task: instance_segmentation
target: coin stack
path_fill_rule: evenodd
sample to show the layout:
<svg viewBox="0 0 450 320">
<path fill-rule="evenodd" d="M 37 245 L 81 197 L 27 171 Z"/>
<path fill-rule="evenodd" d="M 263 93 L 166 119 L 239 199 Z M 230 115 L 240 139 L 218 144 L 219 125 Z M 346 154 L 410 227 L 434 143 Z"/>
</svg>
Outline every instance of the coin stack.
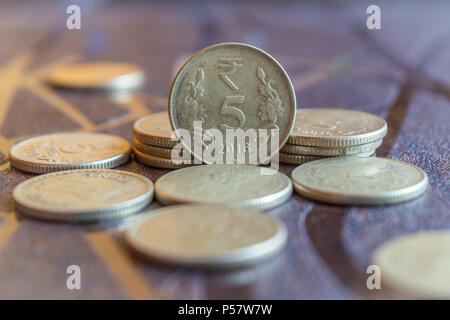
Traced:
<svg viewBox="0 0 450 320">
<path fill-rule="evenodd" d="M 134 135 L 133 140 L 133 150 L 138 161 L 146 165 L 154 167 L 170 169 L 176 169 L 188 166 L 190 164 L 183 164 L 172 157 L 173 148 L 177 145 L 179 141 L 175 139 L 172 139 L 172 130 L 167 112 L 161 112 L 146 116 L 136 121 L 133 127 L 133 131 Z M 178 154 L 177 158 L 181 158 L 183 154 Z"/>
<path fill-rule="evenodd" d="M 368 113 L 353 110 L 335 109 L 301 109 L 297 111 L 296 120 L 291 134 L 287 142 L 280 151 L 280 162 L 291 164 L 300 164 L 324 158 L 335 157 L 365 157 L 374 155 L 376 150 L 382 144 L 382 138 L 387 134 L 387 125 L 384 119 Z"/>
</svg>

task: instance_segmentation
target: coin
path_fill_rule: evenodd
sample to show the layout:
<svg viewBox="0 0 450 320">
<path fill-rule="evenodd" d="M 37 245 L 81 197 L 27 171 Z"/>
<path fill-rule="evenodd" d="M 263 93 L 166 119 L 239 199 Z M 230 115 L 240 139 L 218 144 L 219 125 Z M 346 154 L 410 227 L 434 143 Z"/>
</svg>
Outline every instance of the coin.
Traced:
<svg viewBox="0 0 450 320">
<path fill-rule="evenodd" d="M 288 75 L 277 61 L 262 50 L 245 44 L 235 43 L 222 43 L 205 48 L 194 55 L 181 67 L 172 84 L 169 99 L 169 115 L 173 129 L 186 129 L 190 134 L 190 142 L 182 141 L 183 145 L 197 158 L 208 164 L 217 163 L 236 163 L 241 156 L 245 164 L 256 164 L 265 163 L 276 154 L 286 141 L 294 124 L 296 105 L 295 93 Z M 240 143 L 237 139 L 226 139 L 228 129 L 235 134 L 242 132 L 249 133 L 247 142 Z M 218 152 L 217 159 L 210 159 L 203 156 L 210 148 L 212 152 Z M 204 136 L 215 131 L 214 139 Z M 181 139 L 182 135 L 176 130 L 177 137 Z M 267 152 L 261 152 L 263 146 Z"/>
<path fill-rule="evenodd" d="M 263 213 L 245 208 L 233 208 L 222 206 L 180 205 L 182 206 L 173 206 L 152 211 L 149 217 L 138 222 L 126 232 L 125 237 L 128 244 L 139 252 L 151 258 L 161 260 L 167 263 L 191 266 L 216 267 L 226 267 L 252 264 L 271 257 L 280 252 L 286 243 L 287 231 L 283 222 L 276 218 Z"/>
<path fill-rule="evenodd" d="M 172 134 L 172 129 L 169 120 L 169 115 L 165 112 L 161 112 L 146 116 L 138 120 L 134 123 L 133 130 L 135 138 L 142 143 L 154 146 L 170 148 L 176 145 L 180 141 L 176 140 L 171 140 Z"/>
<path fill-rule="evenodd" d="M 131 151 L 130 144 L 124 139 L 113 135 L 97 133 L 57 133 L 31 138 L 23 141 L 13 146 L 10 151 L 9 158 L 11 166 L 24 171 L 35 173 L 44 173 L 65 170 L 88 168 L 113 168 L 128 162 Z"/>
<path fill-rule="evenodd" d="M 295 190 L 300 194 L 314 200 L 338 204 L 363 205 L 376 205 L 398 203 L 416 198 L 426 190 L 428 178 L 425 172 L 414 165 L 399 161 L 382 158 L 364 157 L 335 157 L 309 162 L 298 167 L 292 172 L 292 178 Z"/>
<path fill-rule="evenodd" d="M 312 147 L 296 145 L 286 144 L 283 147 L 280 152 L 285 153 L 306 156 L 339 156 L 354 155 L 362 153 L 367 153 L 372 152 L 378 148 L 382 144 L 382 139 L 369 143 L 360 145 L 341 148 Z"/>
<path fill-rule="evenodd" d="M 88 169 L 84 170 L 75 170 L 56 172 L 37 176 L 21 183 L 13 190 L 13 197 L 17 210 L 29 216 L 41 219 L 70 222 L 87 221 L 115 218 L 131 214 L 141 210 L 151 202 L 154 190 L 152 181 L 145 177 L 137 174 L 125 171 L 105 169 Z"/>
<path fill-rule="evenodd" d="M 159 178 L 155 183 L 155 188 L 157 200 L 164 205 L 179 203 L 212 204 L 217 204 L 235 206 L 244 206 L 263 210 L 272 208 L 277 206 L 288 200 L 292 193 L 292 184 L 289 178 L 281 172 L 268 168 L 263 168 L 252 165 L 200 165 L 170 172 Z"/>
<path fill-rule="evenodd" d="M 143 164 L 150 166 L 159 168 L 174 169 L 182 168 L 187 167 L 192 165 L 192 162 L 188 164 L 184 164 L 180 161 L 160 157 L 147 154 L 145 154 L 134 148 L 133 150 L 135 154 L 137 161 Z"/>
<path fill-rule="evenodd" d="M 80 89 L 130 89 L 141 86 L 145 81 L 145 74 L 140 68 L 132 64 L 111 62 L 86 62 L 67 65 L 55 69 L 49 76 L 47 80 L 50 83 L 57 86 Z"/>
<path fill-rule="evenodd" d="M 426 231 L 402 236 L 388 241 L 377 248 L 373 256 L 373 263 L 379 266 L 382 274 L 382 280 L 391 287 L 404 292 L 411 296 L 419 298 L 438 299 L 450 299 L 450 231 Z"/>
<path fill-rule="evenodd" d="M 377 116 L 367 113 L 358 111 L 342 109 L 302 109 L 297 112 L 294 127 L 288 141 L 288 143 L 297 145 L 336 148 L 359 145 L 369 143 L 383 138 L 387 132 L 387 125 L 385 120 Z"/>
<path fill-rule="evenodd" d="M 288 154 L 280 152 L 279 155 L 279 161 L 283 163 L 298 165 L 309 162 L 322 159 L 330 158 L 331 157 L 321 156 L 315 156 Z M 356 154 L 348 156 L 346 157 L 367 157 L 372 156 L 375 154 L 375 150 L 373 150 L 368 152 Z"/>
</svg>

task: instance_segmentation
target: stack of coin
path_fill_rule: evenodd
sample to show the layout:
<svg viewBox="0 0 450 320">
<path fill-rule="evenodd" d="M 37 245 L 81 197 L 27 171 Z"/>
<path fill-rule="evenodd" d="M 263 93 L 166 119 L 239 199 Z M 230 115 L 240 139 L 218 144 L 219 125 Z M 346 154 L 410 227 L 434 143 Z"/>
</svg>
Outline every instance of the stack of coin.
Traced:
<svg viewBox="0 0 450 320">
<path fill-rule="evenodd" d="M 179 159 L 184 155 L 178 153 L 176 158 L 172 157 L 173 148 L 180 142 L 175 138 L 172 139 L 172 129 L 169 120 L 168 112 L 162 112 L 148 115 L 136 121 L 133 127 L 134 138 L 133 139 L 133 150 L 138 161 L 146 165 L 160 168 L 175 169 L 188 166 L 190 164 L 184 164 L 176 160 Z"/>
<path fill-rule="evenodd" d="M 280 151 L 280 162 L 292 164 L 299 164 L 324 158 L 346 156 L 365 157 L 374 155 L 376 150 L 382 144 L 382 138 L 387 134 L 387 125 L 384 119 L 368 113 L 353 110 L 335 109 L 302 109 L 297 112 L 296 119 L 293 130 L 287 142 Z"/>
</svg>

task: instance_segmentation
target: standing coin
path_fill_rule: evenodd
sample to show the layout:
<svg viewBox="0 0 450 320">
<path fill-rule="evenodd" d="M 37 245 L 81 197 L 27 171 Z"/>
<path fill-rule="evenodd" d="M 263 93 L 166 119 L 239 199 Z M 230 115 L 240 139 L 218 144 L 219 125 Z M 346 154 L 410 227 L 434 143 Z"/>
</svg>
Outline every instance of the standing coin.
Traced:
<svg viewBox="0 0 450 320">
<path fill-rule="evenodd" d="M 398 203 L 416 198 L 426 190 L 428 178 L 425 172 L 416 166 L 399 161 L 382 158 L 362 157 L 343 157 L 339 158 L 330 158 L 309 162 L 298 167 L 291 173 L 295 189 L 299 194 L 314 200 L 338 204 L 363 205 L 376 205 Z"/>
<path fill-rule="evenodd" d="M 286 228 L 280 220 L 263 213 L 244 208 L 232 208 L 224 206 L 203 206 L 183 205 L 165 208 L 154 211 L 150 217 L 137 223 L 127 231 L 126 236 L 127 243 L 141 253 L 149 257 L 161 260 L 167 263 L 179 264 L 191 266 L 218 267 L 239 266 L 255 263 L 272 256 L 281 251 L 286 242 L 287 234 Z"/>
<path fill-rule="evenodd" d="M 74 170 L 57 172 L 41 175 L 22 182 L 13 190 L 13 198 L 17 209 L 26 215 L 42 219 L 60 221 L 90 221 L 120 217 L 134 213 L 142 209 L 150 203 L 153 197 L 153 182 L 145 177 L 131 172 L 116 170 L 109 170 L 93 169 L 91 170 Z"/>
<path fill-rule="evenodd" d="M 10 149 L 9 159 L 11 166 L 24 171 L 35 173 L 43 173 L 66 170 L 89 168 L 113 168 L 121 165 L 128 161 L 131 151 L 130 144 L 124 139 L 113 135 L 97 133 L 58 133 L 30 138 L 15 145 Z"/>
<path fill-rule="evenodd" d="M 169 114 L 173 129 L 186 129 L 190 133 L 191 141 L 181 141 L 196 158 L 206 163 L 236 163 L 242 159 L 245 164 L 258 164 L 266 162 L 279 151 L 288 138 L 294 123 L 296 108 L 295 92 L 287 74 L 278 62 L 268 54 L 257 48 L 245 44 L 235 43 L 223 43 L 208 47 L 198 52 L 185 63 L 179 71 L 173 82 L 169 98 Z M 248 133 L 247 137 L 241 139 L 225 139 L 230 130 L 233 134 Z M 181 139 L 181 134 L 177 130 L 175 134 Z M 215 137 L 208 137 L 209 133 Z"/>
<path fill-rule="evenodd" d="M 289 199 L 292 193 L 292 184 L 289 178 L 282 173 L 268 168 L 263 168 L 251 165 L 201 165 L 199 166 L 185 168 L 170 172 L 158 179 L 155 183 L 156 196 L 159 202 L 166 205 L 176 203 L 217 204 L 233 206 L 244 206 L 263 210 L 272 208 L 277 206 Z"/>
<path fill-rule="evenodd" d="M 383 138 L 387 132 L 387 125 L 385 120 L 377 116 L 367 113 L 358 111 L 342 109 L 302 109 L 297 112 L 294 128 L 289 138 L 288 143 L 297 145 L 336 148 L 359 145 L 369 143 Z"/>
<path fill-rule="evenodd" d="M 68 88 L 81 89 L 110 89 L 114 90 L 125 89 L 130 89 L 141 86 L 145 81 L 145 76 L 142 70 L 138 67 L 134 65 L 124 63 L 104 62 L 88 62 L 86 63 L 80 63 L 63 66 L 58 68 L 49 75 L 47 81 L 54 85 Z"/>
<path fill-rule="evenodd" d="M 446 231 L 428 231 L 410 234 L 388 241 L 377 248 L 373 256 L 373 262 L 381 268 L 383 281 L 391 287 L 407 294 L 411 297 L 417 298 L 438 299 L 450 299 L 450 232 Z"/>
<path fill-rule="evenodd" d="M 341 148 L 314 147 L 297 145 L 287 144 L 286 143 L 280 152 L 297 155 L 308 156 L 341 156 L 354 155 L 364 153 L 374 152 L 382 143 L 382 139 L 369 143 L 360 145 Z"/>
<path fill-rule="evenodd" d="M 142 143 L 154 146 L 162 147 L 166 148 L 170 148 L 176 145 L 179 141 L 171 139 L 173 133 L 172 128 L 169 121 L 169 115 L 165 112 L 161 112 L 146 116 L 138 120 L 134 123 L 133 130 L 135 138 Z"/>
</svg>

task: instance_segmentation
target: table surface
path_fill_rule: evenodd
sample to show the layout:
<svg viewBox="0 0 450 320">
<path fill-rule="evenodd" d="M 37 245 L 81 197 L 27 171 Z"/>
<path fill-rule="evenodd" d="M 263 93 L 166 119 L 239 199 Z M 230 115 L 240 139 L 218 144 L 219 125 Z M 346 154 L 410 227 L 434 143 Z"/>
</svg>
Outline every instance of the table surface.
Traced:
<svg viewBox="0 0 450 320">
<path fill-rule="evenodd" d="M 366 26 L 367 1 L 327 1 L 320 3 L 274 2 L 222 3 L 176 2 L 171 4 L 142 2 L 78 1 L 82 11 L 82 30 L 68 30 L 65 26 L 65 6 L 49 1 L 4 1 L 0 6 L 0 196 L 0 298 L 56 298 L 217 299 L 221 298 L 254 299 L 344 299 L 406 297 L 383 286 L 381 290 L 368 290 L 366 269 L 371 263 L 371 255 L 376 247 L 385 241 L 403 234 L 424 230 L 450 228 L 448 171 L 450 107 L 450 1 L 393 1 L 380 2 L 382 30 L 369 30 Z M 180 64 L 194 52 L 208 45 L 227 41 L 245 42 L 260 47 L 274 56 L 286 69 L 294 84 L 299 108 L 310 107 L 347 108 L 369 112 L 387 119 L 389 131 L 376 156 L 402 160 L 423 168 L 429 176 L 430 184 L 425 194 L 418 199 L 399 205 L 375 207 L 334 206 L 316 203 L 295 195 L 287 202 L 267 213 L 280 218 L 287 224 L 289 235 L 287 247 L 277 258 L 252 268 L 217 272 L 164 266 L 138 257 L 124 245 L 122 233 L 132 222 L 132 218 L 86 225 L 49 223 L 26 218 L 14 211 L 11 194 L 17 184 L 33 176 L 9 167 L 7 155 L 11 145 L 27 137 L 47 133 L 65 131 L 108 132 L 132 139 L 132 122 L 146 114 L 167 110 L 167 96 L 173 76 Z M 63 90 L 49 87 L 43 79 L 54 68 L 71 62 L 97 60 L 133 62 L 145 70 L 148 80 L 143 89 L 128 98 L 112 96 L 105 93 Z M 154 181 L 168 171 L 144 166 L 132 160 L 120 168 L 146 175 Z M 68 290 L 66 269 L 70 264 L 81 267 L 81 290 Z M 281 170 L 288 175 L 295 166 L 282 165 Z M 161 206 L 154 200 L 151 209 Z"/>
</svg>

